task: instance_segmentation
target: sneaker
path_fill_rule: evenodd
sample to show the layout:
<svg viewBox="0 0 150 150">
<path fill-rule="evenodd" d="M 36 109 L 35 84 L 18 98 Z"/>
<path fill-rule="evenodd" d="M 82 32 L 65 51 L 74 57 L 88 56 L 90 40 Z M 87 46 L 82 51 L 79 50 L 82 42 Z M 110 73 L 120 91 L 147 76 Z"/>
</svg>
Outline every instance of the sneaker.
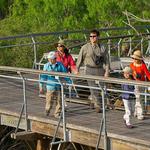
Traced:
<svg viewBox="0 0 150 150">
<path fill-rule="evenodd" d="M 60 113 L 57 113 L 55 114 L 54 115 L 55 118 L 60 118 Z"/>
<path fill-rule="evenodd" d="M 130 129 L 134 127 L 133 125 L 129 124 L 127 124 L 125 119 L 124 118 L 124 123 L 126 127 Z"/>
<path fill-rule="evenodd" d="M 101 107 L 96 107 L 96 111 L 97 113 L 101 113 L 102 112 L 100 108 Z"/>
<path fill-rule="evenodd" d="M 137 119 L 140 120 L 144 120 L 144 116 L 137 116 Z"/>
<path fill-rule="evenodd" d="M 133 125 L 129 124 L 128 126 L 126 123 L 126 127 L 130 129 L 134 128 L 133 127 Z"/>
</svg>

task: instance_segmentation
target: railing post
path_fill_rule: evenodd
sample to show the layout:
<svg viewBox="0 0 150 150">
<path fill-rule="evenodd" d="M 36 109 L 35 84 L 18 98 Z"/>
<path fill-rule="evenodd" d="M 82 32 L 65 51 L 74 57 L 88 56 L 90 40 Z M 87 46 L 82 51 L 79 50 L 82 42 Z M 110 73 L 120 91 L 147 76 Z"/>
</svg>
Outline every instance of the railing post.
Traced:
<svg viewBox="0 0 150 150">
<path fill-rule="evenodd" d="M 108 49 L 109 61 L 109 65 L 111 62 L 111 40 L 109 38 L 107 44 L 108 45 Z M 109 37 L 111 36 L 106 32 L 106 35 Z"/>
<path fill-rule="evenodd" d="M 26 86 L 25 79 L 22 75 L 21 72 L 17 72 L 20 76 L 22 78 L 23 84 L 23 93 L 24 107 L 24 111 L 26 124 L 26 131 L 28 131 L 28 120 L 27 107 L 26 93 Z"/>
<path fill-rule="evenodd" d="M 101 137 L 102 130 L 103 130 L 104 140 L 104 150 L 107 150 L 108 148 L 107 135 L 106 122 L 106 118 L 105 103 L 105 98 L 106 90 L 106 86 L 100 85 L 100 84 L 99 82 L 99 86 L 101 90 L 102 98 L 102 106 L 103 112 L 102 117 L 103 115 L 100 125 L 100 127 L 98 140 L 96 146 L 96 150 L 98 150 L 99 145 Z"/>
<path fill-rule="evenodd" d="M 61 84 L 61 90 L 62 104 L 62 112 L 63 126 L 64 139 L 65 143 L 67 141 L 66 130 L 66 125 L 65 112 L 65 108 L 64 95 L 64 87 L 62 83 Z"/>
<path fill-rule="evenodd" d="M 118 56 L 120 59 L 121 53 L 120 44 L 122 40 L 121 38 L 117 44 L 118 52 Z"/>
<path fill-rule="evenodd" d="M 132 54 L 132 37 L 129 37 L 129 43 L 130 47 L 129 45 L 129 51 L 127 56 L 131 56 L 129 55 Z M 131 34 L 128 30 L 128 35 L 132 35 Z"/>
<path fill-rule="evenodd" d="M 104 150 L 107 150 L 107 135 L 106 122 L 106 117 L 105 104 L 105 95 L 106 87 L 104 87 L 106 86 L 102 87 L 102 100 L 103 114 L 103 125 L 104 139 Z"/>
<path fill-rule="evenodd" d="M 148 41 L 148 45 L 147 49 L 145 53 L 147 56 L 147 54 L 150 55 L 150 35 L 147 36 Z M 150 33 L 150 32 L 147 28 L 147 33 Z"/>
<path fill-rule="evenodd" d="M 144 53 L 143 48 L 143 36 L 141 39 L 141 49 L 142 55 Z"/>
<path fill-rule="evenodd" d="M 37 55 L 36 44 L 35 40 L 33 36 L 31 36 L 32 41 L 33 43 L 33 47 L 34 57 L 33 68 L 37 69 L 37 64 L 36 66 L 37 60 Z"/>
<path fill-rule="evenodd" d="M 148 110 L 147 109 L 147 92 L 148 92 L 146 87 L 145 86 L 144 95 L 144 106 L 145 104 L 144 110 L 146 114 Z"/>
</svg>

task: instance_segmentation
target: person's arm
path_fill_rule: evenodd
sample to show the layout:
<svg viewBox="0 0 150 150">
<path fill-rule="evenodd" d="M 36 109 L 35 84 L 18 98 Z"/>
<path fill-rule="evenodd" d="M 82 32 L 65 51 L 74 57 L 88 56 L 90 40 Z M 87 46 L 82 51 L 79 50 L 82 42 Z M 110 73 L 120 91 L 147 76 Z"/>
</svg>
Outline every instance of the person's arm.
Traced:
<svg viewBox="0 0 150 150">
<path fill-rule="evenodd" d="M 149 81 L 150 81 L 150 73 L 148 69 L 147 68 L 146 64 L 144 62 L 142 66 L 143 67 L 145 74 Z"/>
<path fill-rule="evenodd" d="M 83 57 L 84 53 L 83 55 L 84 49 L 84 47 L 82 47 L 79 53 L 76 65 L 77 66 L 77 70 L 79 73 L 79 70 L 83 62 L 83 59 L 84 55 Z"/>
<path fill-rule="evenodd" d="M 59 71 L 60 72 L 68 73 L 67 72 L 67 70 L 62 63 L 59 63 L 59 68 L 60 66 Z M 65 77 L 63 78 L 67 83 L 72 84 L 72 82 L 70 78 L 69 77 Z M 60 79 L 61 79 L 61 78 L 60 77 Z"/>
<path fill-rule="evenodd" d="M 78 73 L 76 65 L 74 60 L 71 55 L 67 56 L 69 57 L 69 65 L 71 69 L 71 73 L 72 71 L 75 75 L 76 74 Z"/>
<path fill-rule="evenodd" d="M 40 81 L 46 81 L 47 79 L 47 75 L 45 74 L 41 74 L 40 77 Z M 42 82 L 40 82 L 39 89 L 41 94 L 44 93 L 43 88 L 44 83 Z M 46 71 L 47 69 L 47 65 L 45 64 L 43 68 L 43 71 Z"/>
<path fill-rule="evenodd" d="M 104 77 L 108 77 L 109 76 L 110 68 L 109 55 L 107 50 L 103 45 L 102 47 L 104 50 L 104 59 L 105 63 L 104 61 L 105 65 L 105 72 Z"/>
</svg>

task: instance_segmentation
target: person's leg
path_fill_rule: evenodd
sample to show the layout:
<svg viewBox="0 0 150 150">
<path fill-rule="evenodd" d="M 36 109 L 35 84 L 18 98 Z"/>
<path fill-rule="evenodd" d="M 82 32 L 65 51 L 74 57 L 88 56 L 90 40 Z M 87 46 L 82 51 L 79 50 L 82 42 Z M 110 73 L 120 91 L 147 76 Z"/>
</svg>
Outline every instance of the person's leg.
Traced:
<svg viewBox="0 0 150 150">
<path fill-rule="evenodd" d="M 54 96 L 54 91 L 51 91 L 47 90 L 46 97 L 46 103 L 45 107 L 46 115 L 49 115 L 50 111 L 50 110 L 52 107 L 53 100 L 52 100 Z"/>
<path fill-rule="evenodd" d="M 94 98 L 96 99 L 94 99 L 96 110 L 96 112 L 99 112 L 99 108 L 103 107 L 102 106 L 102 98 L 101 93 L 102 95 L 102 90 L 101 89 L 99 90 L 94 90 L 94 93 L 95 97 Z M 102 68 L 98 68 L 97 70 L 97 67 L 94 71 L 94 74 L 98 76 L 104 76 L 104 69 Z M 95 87 L 104 88 L 104 83 L 102 82 L 95 82 Z"/>
<path fill-rule="evenodd" d="M 56 101 L 56 107 L 54 115 L 56 117 L 60 116 L 61 110 L 62 112 L 62 102 L 60 90 L 56 90 L 58 91 L 55 91 Z"/>
<path fill-rule="evenodd" d="M 135 86 L 135 92 L 136 98 L 135 107 L 135 111 L 134 115 L 137 116 L 138 119 L 140 120 L 144 119 L 143 113 L 143 109 L 142 106 L 140 93 L 141 91 L 139 86 Z"/>
<path fill-rule="evenodd" d="M 131 107 L 131 115 L 134 115 L 135 109 L 135 99 L 133 99 L 130 101 L 131 105 L 130 103 Z"/>
<path fill-rule="evenodd" d="M 124 106 L 125 110 L 125 115 L 124 113 L 123 119 L 125 120 L 126 124 L 127 125 L 131 125 L 130 120 L 131 113 L 130 104 L 129 100 L 123 99 Z"/>
<path fill-rule="evenodd" d="M 91 105 L 90 103 L 91 108 L 94 108 L 94 93 L 93 89 L 90 88 L 90 90 L 89 88 L 90 92 L 89 98 Z M 90 70 L 93 68 L 85 67 L 84 74 L 87 75 L 92 75 L 92 71 Z M 94 87 L 94 81 L 88 80 L 87 79 L 88 86 L 92 87 L 93 85 Z"/>
<path fill-rule="evenodd" d="M 91 106 L 94 108 L 95 107 L 96 108 L 96 112 L 100 112 L 101 110 L 100 111 L 101 107 L 101 100 L 100 95 L 101 91 L 99 90 L 90 88 L 90 93 L 92 94 L 88 97 L 90 97 Z M 99 69 L 95 68 L 92 68 L 86 67 L 85 74 L 90 75 L 99 75 L 99 71 L 100 73 Z M 89 80 L 87 80 L 88 86 L 91 87 L 98 87 L 98 84 L 95 83 L 95 81 Z"/>
</svg>

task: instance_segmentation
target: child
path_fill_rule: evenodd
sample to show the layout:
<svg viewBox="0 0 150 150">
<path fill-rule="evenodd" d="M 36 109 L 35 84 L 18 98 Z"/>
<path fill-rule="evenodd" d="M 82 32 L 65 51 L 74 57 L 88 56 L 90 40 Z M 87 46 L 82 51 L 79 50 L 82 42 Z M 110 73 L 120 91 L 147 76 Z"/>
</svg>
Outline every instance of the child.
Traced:
<svg viewBox="0 0 150 150">
<path fill-rule="evenodd" d="M 146 65 L 143 60 L 142 54 L 140 50 L 135 50 L 133 54 L 132 56 L 131 54 L 131 59 L 132 57 L 133 61 L 130 65 L 130 67 L 132 70 L 132 74 L 134 79 L 140 81 L 146 81 L 147 79 L 150 80 L 150 73 L 147 68 Z M 136 117 L 140 120 L 143 120 L 144 118 L 143 114 L 143 110 L 142 106 L 141 97 L 140 93 L 143 92 L 144 92 L 144 88 L 139 86 L 135 86 L 136 99 L 135 108 L 135 114 L 133 115 L 138 116 Z"/>
<path fill-rule="evenodd" d="M 58 84 L 58 77 L 53 75 L 49 75 L 43 74 L 44 75 L 40 75 L 42 76 L 40 77 L 42 81 L 48 81 L 48 83 L 46 85 L 47 90 L 46 95 L 46 104 L 45 109 L 47 117 L 48 116 L 50 112 L 51 107 L 52 109 L 52 104 L 54 100 L 55 99 L 56 99 L 56 103 L 57 103 L 54 115 L 56 118 L 60 117 L 61 109 L 62 109 L 62 105 L 60 90 L 60 84 Z M 55 51 L 54 53 L 53 51 L 49 53 L 47 59 L 48 57 L 48 63 L 45 64 L 43 70 L 45 71 L 62 72 L 67 72 L 66 68 L 65 68 L 61 62 L 57 62 L 56 59 Z M 45 84 L 41 82 L 40 85 L 40 93 L 43 93 L 43 84 Z M 69 78 L 65 78 L 65 80 L 67 80 L 70 84 L 71 82 L 71 80 Z"/>
<path fill-rule="evenodd" d="M 122 86 L 122 90 L 125 92 L 121 94 L 124 105 L 125 110 L 125 114 L 124 114 L 123 118 L 125 122 L 126 127 L 129 128 L 133 128 L 132 124 L 130 123 L 130 119 L 131 115 L 134 111 L 134 109 L 135 95 L 132 93 L 128 93 L 125 91 L 134 92 L 134 86 L 132 85 L 125 84 L 123 85 Z M 130 67 L 125 67 L 123 70 L 123 74 L 125 78 L 126 79 L 131 80 L 132 78 L 132 71 Z"/>
</svg>

